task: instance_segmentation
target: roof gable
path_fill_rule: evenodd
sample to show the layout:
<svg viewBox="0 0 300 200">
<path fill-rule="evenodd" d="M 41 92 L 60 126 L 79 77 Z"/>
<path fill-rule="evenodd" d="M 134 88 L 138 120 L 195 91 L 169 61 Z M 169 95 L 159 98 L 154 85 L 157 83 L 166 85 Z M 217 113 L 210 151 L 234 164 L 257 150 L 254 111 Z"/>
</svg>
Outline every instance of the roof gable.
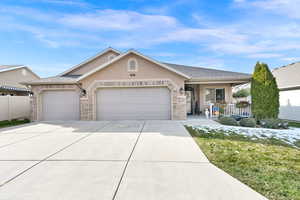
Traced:
<svg viewBox="0 0 300 200">
<path fill-rule="evenodd" d="M 123 58 L 131 53 L 136 55 L 159 66 L 168 70 L 178 75 L 188 79 L 190 78 L 189 76 L 166 65 L 157 61 L 142 54 L 134 50 L 130 50 L 123 54 L 122 54 L 119 56 L 106 63 L 105 63 L 85 74 L 79 77 L 77 80 L 78 81 L 82 80 L 91 75 L 99 71 L 100 70 L 105 68 Z"/>
<path fill-rule="evenodd" d="M 119 55 L 121 54 L 121 52 L 117 50 L 110 47 L 108 48 L 107 48 L 102 51 L 96 55 L 88 59 L 73 67 L 65 71 L 58 75 L 58 76 L 62 76 L 66 75 L 71 72 L 76 70 L 82 67 L 84 67 L 84 65 L 95 60 L 96 59 L 109 52 L 110 52 L 110 51 L 115 53 Z"/>
<path fill-rule="evenodd" d="M 3 72 L 7 72 L 21 69 L 25 69 L 26 70 L 34 76 L 39 79 L 40 77 L 29 68 L 27 66 L 21 65 L 1 65 L 0 68 L 0 73 Z"/>
</svg>

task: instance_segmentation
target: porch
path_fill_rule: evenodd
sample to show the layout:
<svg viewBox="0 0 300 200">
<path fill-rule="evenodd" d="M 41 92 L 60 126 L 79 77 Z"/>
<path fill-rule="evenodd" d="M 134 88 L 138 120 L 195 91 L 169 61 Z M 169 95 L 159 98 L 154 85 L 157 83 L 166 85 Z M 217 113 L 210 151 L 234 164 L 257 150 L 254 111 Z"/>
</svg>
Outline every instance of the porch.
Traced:
<svg viewBox="0 0 300 200">
<path fill-rule="evenodd" d="M 202 84 L 186 84 L 185 87 L 187 114 L 189 119 L 197 116 L 204 117 L 206 108 L 209 111 L 210 117 L 217 117 L 220 115 L 230 116 L 235 115 L 243 116 L 247 117 L 251 116 L 251 105 L 246 102 L 237 102 L 233 100 L 232 93 L 232 87 L 238 84 L 236 83 L 218 83 L 210 84 L 206 83 Z"/>
</svg>

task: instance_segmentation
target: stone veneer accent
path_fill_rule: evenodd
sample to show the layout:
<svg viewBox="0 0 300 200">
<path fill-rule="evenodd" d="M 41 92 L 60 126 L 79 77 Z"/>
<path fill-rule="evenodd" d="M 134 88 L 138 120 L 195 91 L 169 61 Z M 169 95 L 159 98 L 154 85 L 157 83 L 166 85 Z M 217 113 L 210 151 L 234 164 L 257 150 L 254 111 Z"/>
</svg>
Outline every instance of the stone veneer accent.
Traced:
<svg viewBox="0 0 300 200">
<path fill-rule="evenodd" d="M 180 94 L 179 87 L 170 80 L 119 80 L 117 81 L 95 81 L 88 87 L 86 96 L 80 96 L 80 120 L 96 120 L 96 91 L 101 88 L 116 87 L 151 87 L 166 87 L 170 90 L 171 94 L 171 102 L 172 106 L 171 111 L 171 120 L 182 120 L 186 119 L 186 98 L 184 94 Z M 41 104 L 42 106 L 42 100 L 41 95 L 43 91 L 56 90 L 75 90 L 79 92 L 82 90 L 78 86 L 74 84 L 72 85 L 68 84 L 62 85 L 55 84 L 55 85 L 32 85 L 32 91 L 34 94 L 31 98 L 31 120 L 35 121 L 37 120 L 41 120 L 42 112 Z"/>
<path fill-rule="evenodd" d="M 113 80 L 111 81 L 95 81 L 88 87 L 86 97 L 81 98 L 81 120 L 97 120 L 96 113 L 96 93 L 98 89 L 103 88 L 115 87 L 119 88 L 121 87 L 125 88 L 136 87 L 167 87 L 171 92 L 171 102 L 172 106 L 171 111 L 171 120 L 182 120 L 186 119 L 186 99 L 185 95 L 180 93 L 178 86 L 170 80 Z"/>
<path fill-rule="evenodd" d="M 77 85 L 73 84 L 52 84 L 50 85 L 33 85 L 32 84 L 31 89 L 33 93 L 33 96 L 31 96 L 31 101 L 30 99 L 31 105 L 31 120 L 36 121 L 42 120 L 42 97 L 41 99 L 42 92 L 53 90 L 51 91 L 60 90 L 75 90 L 79 92 L 81 91 L 79 87 Z"/>
</svg>

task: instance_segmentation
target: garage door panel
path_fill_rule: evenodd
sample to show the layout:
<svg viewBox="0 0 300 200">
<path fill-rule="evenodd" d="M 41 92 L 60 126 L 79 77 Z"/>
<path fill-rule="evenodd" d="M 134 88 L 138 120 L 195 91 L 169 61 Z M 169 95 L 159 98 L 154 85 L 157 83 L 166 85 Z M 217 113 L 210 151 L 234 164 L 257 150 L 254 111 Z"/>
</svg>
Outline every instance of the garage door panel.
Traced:
<svg viewBox="0 0 300 200">
<path fill-rule="evenodd" d="M 79 120 L 79 106 L 79 93 L 75 91 L 47 91 L 42 94 L 42 111 L 43 115 L 42 119 L 45 120 Z"/>
<path fill-rule="evenodd" d="M 108 120 L 141 119 L 170 119 L 171 111 L 171 102 L 170 93 L 167 88 L 108 88 L 104 89 L 97 90 L 97 120 Z"/>
</svg>

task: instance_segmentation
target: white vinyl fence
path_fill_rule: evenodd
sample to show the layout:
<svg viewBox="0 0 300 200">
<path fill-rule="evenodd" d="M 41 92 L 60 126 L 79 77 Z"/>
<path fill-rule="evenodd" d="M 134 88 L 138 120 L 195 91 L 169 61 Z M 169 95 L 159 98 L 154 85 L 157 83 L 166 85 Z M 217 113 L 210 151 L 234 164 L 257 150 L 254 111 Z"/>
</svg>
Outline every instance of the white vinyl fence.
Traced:
<svg viewBox="0 0 300 200">
<path fill-rule="evenodd" d="M 7 120 L 9 120 L 21 118 L 29 118 L 30 116 L 30 97 L 28 96 L 0 96 L 0 121 Z"/>
<path fill-rule="evenodd" d="M 251 115 L 251 106 L 242 107 L 242 108 L 236 106 L 236 104 L 212 104 L 210 109 L 212 112 L 211 111 L 211 116 L 215 116 L 216 117 L 222 114 L 226 116 L 237 115 L 246 117 L 250 117 Z M 214 111 L 216 110 L 217 112 Z"/>
<path fill-rule="evenodd" d="M 247 117 L 251 116 L 251 107 L 250 105 L 246 107 L 242 107 L 242 108 L 236 106 L 236 104 L 227 104 L 225 108 L 224 109 L 224 115 L 229 116 L 233 115 L 237 115 Z"/>
</svg>

